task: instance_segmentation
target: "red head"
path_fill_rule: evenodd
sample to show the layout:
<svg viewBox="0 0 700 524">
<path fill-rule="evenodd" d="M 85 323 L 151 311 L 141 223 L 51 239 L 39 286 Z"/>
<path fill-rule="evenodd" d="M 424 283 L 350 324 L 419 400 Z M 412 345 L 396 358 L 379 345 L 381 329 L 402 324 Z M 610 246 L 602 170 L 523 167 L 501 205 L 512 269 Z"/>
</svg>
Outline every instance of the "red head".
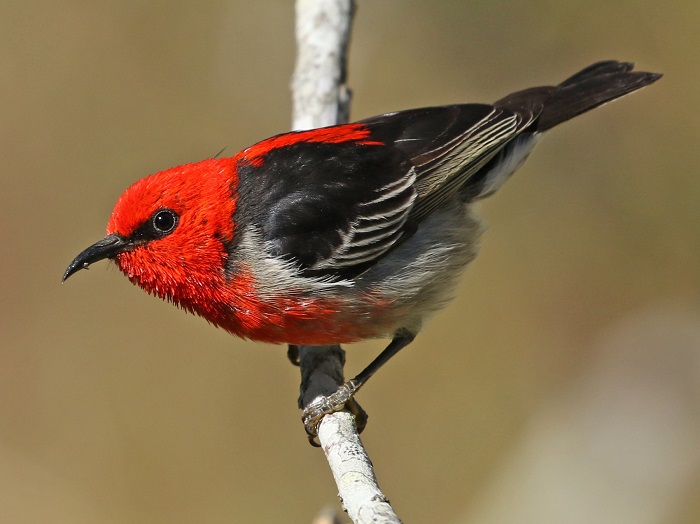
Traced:
<svg viewBox="0 0 700 524">
<path fill-rule="evenodd" d="M 108 236 L 81 253 L 67 269 L 64 280 L 75 272 L 100 259 L 111 258 L 131 281 L 149 292 L 172 301 L 189 310 L 201 310 L 199 303 L 212 299 L 207 293 L 215 293 L 225 281 L 225 266 L 228 255 L 225 244 L 232 240 L 234 232 L 233 216 L 236 204 L 232 191 L 237 183 L 235 158 L 206 160 L 169 169 L 139 180 L 126 190 L 118 200 L 107 227 Z"/>
</svg>

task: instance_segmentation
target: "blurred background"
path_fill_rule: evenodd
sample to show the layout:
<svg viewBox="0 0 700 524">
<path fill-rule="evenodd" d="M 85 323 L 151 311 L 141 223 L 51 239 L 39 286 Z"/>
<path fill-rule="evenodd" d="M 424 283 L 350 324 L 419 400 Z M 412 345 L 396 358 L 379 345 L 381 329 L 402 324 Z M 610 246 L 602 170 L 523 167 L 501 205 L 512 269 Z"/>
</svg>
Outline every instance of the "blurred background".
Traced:
<svg viewBox="0 0 700 524">
<path fill-rule="evenodd" d="M 486 523 L 695 523 L 700 521 L 700 169 L 699 158 L 700 2 L 637 0 L 505 1 L 358 1 L 350 63 L 353 118 L 424 105 L 493 100 L 520 88 L 557 82 L 594 61 L 611 58 L 635 61 L 640 69 L 666 73 L 658 84 L 555 129 L 499 194 L 480 205 L 488 227 L 479 256 L 462 279 L 457 299 L 363 390 L 359 399 L 372 418 L 363 437 L 385 492 L 405 522 Z M 132 287 L 111 264 L 101 263 L 60 286 L 61 273 L 77 253 L 102 236 L 114 202 L 127 185 L 150 172 L 212 156 L 224 147 L 226 155 L 290 127 L 290 83 L 294 62 L 293 4 L 280 1 L 118 2 L 4 2 L 0 8 L 0 182 L 0 522 L 309 522 L 326 503 L 337 506 L 336 489 L 322 453 L 307 444 L 296 407 L 299 373 L 286 359 L 285 348 L 241 341 Z M 357 372 L 384 346 L 386 340 L 348 347 L 347 375 Z"/>
</svg>

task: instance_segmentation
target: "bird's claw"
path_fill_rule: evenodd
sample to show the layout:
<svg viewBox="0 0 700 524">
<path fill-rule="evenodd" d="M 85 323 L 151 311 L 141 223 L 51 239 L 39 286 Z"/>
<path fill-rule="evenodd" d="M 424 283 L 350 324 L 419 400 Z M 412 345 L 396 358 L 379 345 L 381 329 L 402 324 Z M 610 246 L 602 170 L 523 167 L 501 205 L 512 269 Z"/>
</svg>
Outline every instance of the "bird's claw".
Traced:
<svg viewBox="0 0 700 524">
<path fill-rule="evenodd" d="M 302 418 L 307 434 L 311 437 L 316 437 L 318 433 L 318 428 L 323 417 L 328 414 L 341 411 L 352 397 L 357 389 L 355 383 L 351 380 L 340 386 L 337 391 L 327 396 L 321 396 L 317 397 L 308 405 L 303 409 Z"/>
<path fill-rule="evenodd" d="M 310 443 L 318 448 L 319 444 L 316 440 L 320 423 L 324 416 L 347 409 L 354 415 L 356 424 L 359 432 L 363 430 L 366 424 L 368 418 L 366 413 L 354 399 L 353 396 L 359 388 L 358 384 L 354 380 L 350 380 L 339 387 L 337 391 L 327 396 L 320 396 L 315 398 L 309 405 L 305 407 L 302 413 L 302 420 Z"/>
</svg>

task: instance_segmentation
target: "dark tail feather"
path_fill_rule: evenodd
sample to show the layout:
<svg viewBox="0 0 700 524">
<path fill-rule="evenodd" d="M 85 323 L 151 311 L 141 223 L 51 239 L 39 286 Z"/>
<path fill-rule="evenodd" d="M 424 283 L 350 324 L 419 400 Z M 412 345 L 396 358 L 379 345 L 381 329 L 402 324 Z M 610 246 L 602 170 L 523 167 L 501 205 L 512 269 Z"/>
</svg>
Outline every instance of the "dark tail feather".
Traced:
<svg viewBox="0 0 700 524">
<path fill-rule="evenodd" d="M 594 64 L 569 78 L 560 84 L 558 89 L 551 99 L 546 102 L 536 126 L 537 131 L 544 131 L 587 111 L 637 90 L 658 80 L 663 75 L 655 73 L 632 71 L 633 64 L 610 61 Z"/>
<path fill-rule="evenodd" d="M 656 73 L 632 71 L 634 64 L 614 61 L 603 61 L 591 65 L 563 81 L 559 86 L 533 88 L 511 94 L 495 103 L 496 106 L 517 110 L 528 104 L 535 110 L 541 108 L 540 116 L 533 124 L 533 131 L 542 132 L 596 107 L 637 90 L 658 80 L 663 75 Z"/>
<path fill-rule="evenodd" d="M 564 87 L 577 84 L 578 83 L 589 78 L 608 74 L 629 72 L 633 70 L 634 64 L 630 62 L 620 62 L 612 60 L 607 61 L 601 61 L 593 64 L 576 73 L 559 84 L 559 87 Z"/>
</svg>

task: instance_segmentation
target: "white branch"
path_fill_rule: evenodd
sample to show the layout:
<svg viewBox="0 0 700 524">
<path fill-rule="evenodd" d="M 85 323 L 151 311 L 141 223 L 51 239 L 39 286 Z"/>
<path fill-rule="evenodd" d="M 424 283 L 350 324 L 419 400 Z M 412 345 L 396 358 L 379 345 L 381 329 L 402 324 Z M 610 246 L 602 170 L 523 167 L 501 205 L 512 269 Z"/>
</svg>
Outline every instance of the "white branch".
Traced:
<svg viewBox="0 0 700 524">
<path fill-rule="evenodd" d="M 388 500 L 378 486 L 371 462 L 357 432 L 351 415 L 345 411 L 324 418 L 319 429 L 318 437 L 332 470 L 343 506 L 354 523 L 400 523 L 400 520 L 393 510 Z"/>
<path fill-rule="evenodd" d="M 351 95 L 345 83 L 346 77 L 347 51 L 354 9 L 354 0 L 296 0 L 296 24 L 297 60 L 292 85 L 293 107 L 293 130 L 300 130 L 326 126 L 347 122 Z"/>
<path fill-rule="evenodd" d="M 354 0 L 296 0 L 296 34 L 298 53 L 292 86 L 293 96 L 293 129 L 300 130 L 348 122 L 350 92 L 346 85 L 347 51 L 354 8 Z M 401 523 L 378 486 L 371 461 L 361 442 L 353 417 L 348 411 L 326 415 L 320 424 L 318 438 L 334 476 L 343 506 L 354 523 Z M 331 393 L 343 380 L 344 351 L 338 346 L 315 347 L 304 346 L 299 348 L 299 360 L 302 376 L 300 403 L 303 407 L 319 395 Z"/>
</svg>

